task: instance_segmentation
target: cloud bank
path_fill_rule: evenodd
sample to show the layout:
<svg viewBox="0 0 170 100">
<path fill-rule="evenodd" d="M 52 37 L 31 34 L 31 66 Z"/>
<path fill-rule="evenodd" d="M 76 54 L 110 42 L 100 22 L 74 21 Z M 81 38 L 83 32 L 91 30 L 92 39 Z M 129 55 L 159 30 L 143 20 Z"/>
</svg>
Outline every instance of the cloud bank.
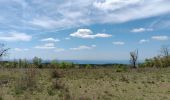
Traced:
<svg viewBox="0 0 170 100">
<path fill-rule="evenodd" d="M 68 0 L 49 0 L 51 1 L 41 0 L 0 0 L 0 6 L 4 9 L 0 9 L 0 24 L 3 25 L 2 27 L 19 30 L 23 29 L 28 30 L 57 30 L 65 28 L 69 28 L 87 25 L 96 24 L 110 23 L 113 24 L 118 23 L 122 23 L 138 19 L 143 19 L 170 13 L 170 1 L 168 0 Z M 7 10 L 2 10 L 5 9 Z"/>
<path fill-rule="evenodd" d="M 8 42 L 13 41 L 30 41 L 32 38 L 32 36 L 25 33 L 22 33 L 13 31 L 8 33 L 4 34 L 6 33 L 1 33 L 0 36 L 0 40 L 3 41 L 10 41 Z"/>
</svg>

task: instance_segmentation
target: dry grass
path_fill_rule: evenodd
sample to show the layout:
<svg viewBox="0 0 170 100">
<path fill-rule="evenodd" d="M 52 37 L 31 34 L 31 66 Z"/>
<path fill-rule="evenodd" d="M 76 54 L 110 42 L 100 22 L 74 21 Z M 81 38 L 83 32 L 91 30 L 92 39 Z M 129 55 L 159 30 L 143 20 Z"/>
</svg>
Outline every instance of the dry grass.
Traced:
<svg viewBox="0 0 170 100">
<path fill-rule="evenodd" d="M 112 68 L 101 68 L 97 69 L 67 69 L 69 70 L 59 69 L 56 70 L 52 69 L 0 69 L 0 100 L 170 100 L 170 68 L 164 68 L 160 69 L 156 68 L 129 69 L 127 69 L 122 71 Z M 26 89 L 23 89 L 22 92 L 16 93 L 15 89 L 16 85 L 22 86 L 21 83 L 25 85 L 26 83 Z M 17 84 L 17 79 L 24 79 L 19 81 Z"/>
</svg>

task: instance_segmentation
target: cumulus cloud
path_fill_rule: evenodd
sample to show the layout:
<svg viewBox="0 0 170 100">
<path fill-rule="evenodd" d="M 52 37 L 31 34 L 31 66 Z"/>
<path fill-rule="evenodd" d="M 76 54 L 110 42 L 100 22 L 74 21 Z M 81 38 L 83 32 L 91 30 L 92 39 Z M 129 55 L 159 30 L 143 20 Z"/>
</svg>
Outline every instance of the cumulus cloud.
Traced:
<svg viewBox="0 0 170 100">
<path fill-rule="evenodd" d="M 142 39 L 138 42 L 141 44 L 149 42 L 149 40 L 147 39 Z"/>
<path fill-rule="evenodd" d="M 161 36 L 161 35 L 157 36 L 152 36 L 151 38 L 154 40 L 164 41 L 169 39 L 169 37 L 164 35 Z"/>
<path fill-rule="evenodd" d="M 111 42 L 115 45 L 124 45 L 125 43 L 121 41 L 117 41 L 115 42 Z"/>
<path fill-rule="evenodd" d="M 98 38 L 105 38 L 113 36 L 112 35 L 104 33 L 99 33 L 95 34 L 89 29 L 78 29 L 77 32 L 73 32 L 75 33 L 70 34 L 70 36 L 80 38 L 85 38 L 83 39 L 87 38 L 91 39 Z"/>
<path fill-rule="evenodd" d="M 88 50 L 92 49 L 96 47 L 96 45 L 87 46 L 85 45 L 81 45 L 81 46 L 74 48 L 70 48 L 70 50 Z"/>
<path fill-rule="evenodd" d="M 47 44 L 35 46 L 36 49 L 55 49 L 55 44 L 53 43 L 45 43 Z"/>
<path fill-rule="evenodd" d="M 53 50 L 55 52 L 62 52 L 66 50 L 64 48 L 60 48 L 56 47 L 54 43 L 47 43 L 45 44 L 36 46 L 33 48 L 40 49 L 49 50 Z"/>
<path fill-rule="evenodd" d="M 30 41 L 32 38 L 32 36 L 25 33 L 15 32 L 8 32 L 10 33 L 5 33 L 7 34 L 3 33 L 4 35 L 1 35 L 2 33 L 0 34 L 0 39 L 0 40 L 5 41 Z"/>
<path fill-rule="evenodd" d="M 149 31 L 150 31 L 154 30 L 150 28 L 134 28 L 136 29 L 132 29 L 131 32 L 136 33 Z"/>
<path fill-rule="evenodd" d="M 60 40 L 59 39 L 49 38 L 43 38 L 45 39 L 41 39 L 41 41 L 48 42 L 59 42 Z"/>
</svg>

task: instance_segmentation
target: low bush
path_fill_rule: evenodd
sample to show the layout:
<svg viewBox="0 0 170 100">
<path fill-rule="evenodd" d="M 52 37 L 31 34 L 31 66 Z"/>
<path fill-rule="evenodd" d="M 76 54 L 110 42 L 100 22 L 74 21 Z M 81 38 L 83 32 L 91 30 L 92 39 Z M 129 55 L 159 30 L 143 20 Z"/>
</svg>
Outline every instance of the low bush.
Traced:
<svg viewBox="0 0 170 100">
<path fill-rule="evenodd" d="M 120 66 L 115 68 L 116 70 L 116 72 L 126 72 L 128 68 L 123 66 Z"/>
<path fill-rule="evenodd" d="M 62 62 L 59 64 L 59 68 L 65 69 L 66 68 L 74 68 L 74 64 L 69 62 Z"/>
<path fill-rule="evenodd" d="M 155 57 L 150 59 L 147 59 L 143 62 L 145 63 L 139 64 L 139 67 L 158 67 L 159 68 L 170 67 L 170 56 L 166 57 L 162 57 L 158 56 L 159 57 Z"/>
<path fill-rule="evenodd" d="M 22 76 L 19 77 L 16 81 L 14 90 L 15 94 L 21 94 L 26 90 L 32 91 L 36 89 L 37 85 L 36 70 L 35 68 L 28 68 L 30 69 L 25 69 L 25 71 Z"/>
</svg>

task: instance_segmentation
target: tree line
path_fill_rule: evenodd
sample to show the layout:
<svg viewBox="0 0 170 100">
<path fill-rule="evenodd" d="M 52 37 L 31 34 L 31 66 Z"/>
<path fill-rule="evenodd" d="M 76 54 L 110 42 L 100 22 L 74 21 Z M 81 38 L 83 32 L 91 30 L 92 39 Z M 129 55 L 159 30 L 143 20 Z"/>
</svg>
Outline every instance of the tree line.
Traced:
<svg viewBox="0 0 170 100">
<path fill-rule="evenodd" d="M 0 67 L 11 68 L 27 68 L 31 67 L 40 68 L 78 68 L 82 67 L 77 64 L 76 64 L 69 62 L 60 62 L 56 60 L 54 60 L 48 63 L 43 63 L 43 61 L 42 59 L 38 57 L 34 57 L 32 60 L 22 59 L 10 61 L 3 61 L 2 58 L 8 54 L 9 48 L 6 48 L 4 44 L 0 44 Z M 170 65 L 170 50 L 168 46 L 162 46 L 161 50 L 160 51 L 161 55 L 148 59 L 147 59 L 142 63 L 140 63 L 138 64 L 139 55 L 138 57 L 138 49 L 134 51 L 130 52 L 130 67 L 134 68 L 143 67 L 169 67 Z M 83 65 L 83 67 L 87 68 L 90 68 L 95 67 L 90 64 L 85 64 L 87 65 Z M 121 67 L 126 65 L 120 64 L 114 64 L 118 67 Z"/>
</svg>

